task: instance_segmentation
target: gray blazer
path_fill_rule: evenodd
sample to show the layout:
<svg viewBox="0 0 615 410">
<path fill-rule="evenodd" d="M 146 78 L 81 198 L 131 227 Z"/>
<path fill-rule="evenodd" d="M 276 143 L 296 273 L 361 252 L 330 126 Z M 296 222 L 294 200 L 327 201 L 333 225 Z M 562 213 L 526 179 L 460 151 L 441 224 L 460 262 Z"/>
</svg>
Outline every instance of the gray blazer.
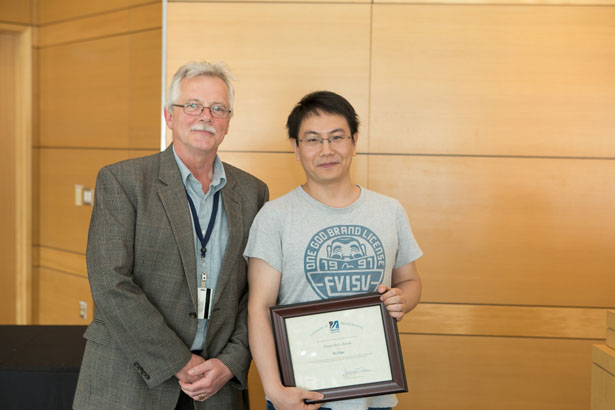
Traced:
<svg viewBox="0 0 615 410">
<path fill-rule="evenodd" d="M 96 308 L 93 321 L 84 335 L 87 341 L 73 405 L 75 409 L 153 409 L 170 410 L 175 408 L 180 391 L 175 375 L 191 358 L 190 346 L 197 330 L 196 309 L 197 297 L 195 247 L 189 207 L 180 174 L 171 147 L 161 153 L 121 162 L 102 168 L 97 178 L 95 200 L 90 226 L 87 250 L 87 269 L 92 293 Z M 253 218 L 268 198 L 268 187 L 260 180 L 228 164 L 224 164 L 227 182 L 221 194 L 228 221 L 229 236 L 218 281 L 203 357 L 220 359 L 232 372 L 235 377 L 213 397 L 195 405 L 196 409 L 236 409 L 244 407 L 242 390 L 246 389 L 250 359 L 247 328 L 247 265 L 242 255 Z"/>
</svg>

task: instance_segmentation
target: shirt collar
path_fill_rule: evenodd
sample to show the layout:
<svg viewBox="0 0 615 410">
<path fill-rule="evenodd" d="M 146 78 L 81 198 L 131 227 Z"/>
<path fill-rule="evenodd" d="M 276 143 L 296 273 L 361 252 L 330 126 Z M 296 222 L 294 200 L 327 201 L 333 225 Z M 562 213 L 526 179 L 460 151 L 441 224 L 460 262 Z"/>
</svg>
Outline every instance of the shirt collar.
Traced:
<svg viewBox="0 0 615 410">
<path fill-rule="evenodd" d="M 173 153 L 181 175 L 182 181 L 186 189 L 190 188 L 200 196 L 204 196 L 201 183 L 197 180 L 175 151 L 175 147 L 173 145 Z M 217 154 L 216 155 L 213 166 L 213 176 L 207 195 L 213 194 L 224 187 L 226 184 L 226 174 L 221 160 Z"/>
</svg>

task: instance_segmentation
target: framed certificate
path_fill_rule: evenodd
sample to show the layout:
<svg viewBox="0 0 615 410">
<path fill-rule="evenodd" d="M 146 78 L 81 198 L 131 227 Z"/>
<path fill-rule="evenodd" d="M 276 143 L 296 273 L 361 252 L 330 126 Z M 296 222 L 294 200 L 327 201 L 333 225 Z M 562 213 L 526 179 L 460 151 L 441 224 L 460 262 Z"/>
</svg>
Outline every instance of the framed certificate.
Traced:
<svg viewBox="0 0 615 410">
<path fill-rule="evenodd" d="M 331 401 L 407 391 L 407 387 L 396 322 L 389 314 L 378 293 L 271 307 L 272 322 L 282 384 L 322 393 L 324 398 L 315 402 Z"/>
</svg>

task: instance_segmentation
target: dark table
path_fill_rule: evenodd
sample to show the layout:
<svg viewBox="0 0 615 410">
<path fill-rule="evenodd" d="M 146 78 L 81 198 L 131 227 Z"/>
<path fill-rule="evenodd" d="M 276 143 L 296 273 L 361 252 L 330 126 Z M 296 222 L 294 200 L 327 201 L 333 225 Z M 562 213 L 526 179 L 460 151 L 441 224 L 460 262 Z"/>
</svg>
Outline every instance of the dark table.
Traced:
<svg viewBox="0 0 615 410">
<path fill-rule="evenodd" d="M 82 338 L 86 326 L 33 326 L 1 325 L 0 330 L 0 410 L 67 410 L 71 409 L 79 371 L 86 340 Z"/>
</svg>

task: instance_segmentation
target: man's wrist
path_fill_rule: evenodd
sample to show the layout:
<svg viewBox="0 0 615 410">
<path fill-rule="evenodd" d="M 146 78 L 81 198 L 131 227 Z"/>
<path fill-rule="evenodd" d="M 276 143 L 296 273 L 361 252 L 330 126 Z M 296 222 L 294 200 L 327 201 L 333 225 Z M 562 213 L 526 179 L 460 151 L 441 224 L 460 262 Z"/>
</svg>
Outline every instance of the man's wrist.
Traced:
<svg viewBox="0 0 615 410">
<path fill-rule="evenodd" d="M 273 383 L 273 385 L 269 387 L 262 386 L 264 387 L 264 391 L 266 396 L 273 400 L 277 399 L 280 396 L 284 394 L 285 385 L 284 387 L 281 383 Z"/>
</svg>

